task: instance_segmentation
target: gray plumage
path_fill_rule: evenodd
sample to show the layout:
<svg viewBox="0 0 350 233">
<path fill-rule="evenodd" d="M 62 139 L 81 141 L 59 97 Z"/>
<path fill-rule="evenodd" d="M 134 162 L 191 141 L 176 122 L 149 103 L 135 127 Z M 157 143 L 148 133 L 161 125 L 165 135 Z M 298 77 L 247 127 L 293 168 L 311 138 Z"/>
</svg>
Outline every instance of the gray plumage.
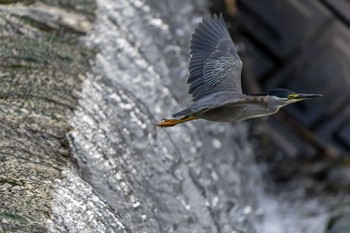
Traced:
<svg viewBox="0 0 350 233">
<path fill-rule="evenodd" d="M 237 104 L 239 109 L 239 103 L 236 101 L 246 96 L 242 94 L 241 83 L 241 77 L 242 63 L 236 51 L 235 46 L 230 36 L 223 18 L 222 14 L 219 17 L 215 15 L 211 18 L 205 19 L 198 25 L 193 34 L 190 43 L 189 75 L 187 83 L 190 84 L 189 93 L 192 94 L 192 100 L 194 103 L 188 108 L 173 115 L 175 117 L 190 115 L 195 115 L 208 120 L 217 120 L 211 110 L 218 109 L 221 113 L 226 112 L 225 108 L 232 109 Z M 225 119 L 221 119 L 221 121 L 232 121 Z"/>
<path fill-rule="evenodd" d="M 282 107 L 288 104 L 297 102 L 304 99 L 322 96 L 317 94 L 298 94 L 286 89 L 274 89 L 267 92 L 253 95 L 247 95 L 242 93 L 241 84 L 241 77 L 242 63 L 236 51 L 235 46 L 230 36 L 224 21 L 222 14 L 219 17 L 215 15 L 211 18 L 204 19 L 199 23 L 192 36 L 190 43 L 189 76 L 187 82 L 190 85 L 189 92 L 192 96 L 192 106 L 174 114 L 173 117 L 182 117 L 179 119 L 165 119 L 157 125 L 161 127 L 169 127 L 184 122 L 201 118 L 212 121 L 231 122 L 269 115 L 277 112 Z"/>
<path fill-rule="evenodd" d="M 215 14 L 213 18 L 204 19 L 195 30 L 190 43 L 190 58 L 188 67 L 190 73 L 187 81 L 190 85 L 189 92 L 192 96 L 194 101 L 196 101 L 203 97 L 219 91 L 231 91 L 241 93 L 241 75 L 242 63 L 235 49 L 235 46 L 227 30 L 222 14 L 218 18 Z"/>
</svg>

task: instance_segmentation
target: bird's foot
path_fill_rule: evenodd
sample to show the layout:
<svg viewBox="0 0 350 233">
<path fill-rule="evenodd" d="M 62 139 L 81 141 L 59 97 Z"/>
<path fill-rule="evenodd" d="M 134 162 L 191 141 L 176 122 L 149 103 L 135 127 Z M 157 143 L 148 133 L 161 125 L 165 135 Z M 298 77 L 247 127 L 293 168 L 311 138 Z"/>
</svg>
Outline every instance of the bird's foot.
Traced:
<svg viewBox="0 0 350 233">
<path fill-rule="evenodd" d="M 158 127 L 172 127 L 178 124 L 183 123 L 189 121 L 198 119 L 198 117 L 196 116 L 186 116 L 180 119 L 161 119 L 163 120 L 160 123 L 156 124 Z"/>
<path fill-rule="evenodd" d="M 156 124 L 156 126 L 161 127 L 172 127 L 179 123 L 181 123 L 181 121 L 176 119 L 162 119 L 160 123 Z"/>
</svg>

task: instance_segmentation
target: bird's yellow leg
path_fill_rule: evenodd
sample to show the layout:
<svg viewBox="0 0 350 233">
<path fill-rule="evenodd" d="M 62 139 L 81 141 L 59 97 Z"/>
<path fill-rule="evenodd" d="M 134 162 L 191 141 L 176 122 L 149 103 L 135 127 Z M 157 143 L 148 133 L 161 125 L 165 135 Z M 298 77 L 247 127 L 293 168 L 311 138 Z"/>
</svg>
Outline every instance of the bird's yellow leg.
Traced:
<svg viewBox="0 0 350 233">
<path fill-rule="evenodd" d="M 187 116 L 185 117 L 184 117 L 180 119 L 163 119 L 160 123 L 156 124 L 158 127 L 171 127 L 176 125 L 182 123 L 193 120 L 198 119 L 198 117 L 196 116 Z"/>
</svg>

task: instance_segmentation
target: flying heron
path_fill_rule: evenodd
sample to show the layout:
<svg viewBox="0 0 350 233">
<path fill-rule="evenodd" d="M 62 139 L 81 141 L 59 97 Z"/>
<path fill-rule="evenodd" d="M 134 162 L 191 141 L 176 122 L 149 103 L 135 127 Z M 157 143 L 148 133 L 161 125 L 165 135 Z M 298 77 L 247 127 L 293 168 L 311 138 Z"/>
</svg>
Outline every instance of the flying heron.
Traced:
<svg viewBox="0 0 350 233">
<path fill-rule="evenodd" d="M 212 18 L 205 19 L 199 24 L 192 35 L 190 43 L 189 76 L 186 83 L 190 84 L 189 92 L 192 96 L 193 102 L 191 106 L 173 115 L 174 119 L 164 119 L 156 126 L 163 127 L 170 127 L 178 124 L 197 119 L 203 119 L 211 121 L 224 122 L 233 122 L 270 115 L 275 113 L 283 106 L 303 100 L 323 96 L 319 94 L 306 94 L 296 93 L 287 89 L 273 89 L 264 93 L 260 93 L 251 95 L 243 94 L 241 87 L 241 77 L 242 63 L 235 49 L 235 46 L 226 27 L 222 14 L 218 16 L 214 14 Z"/>
</svg>

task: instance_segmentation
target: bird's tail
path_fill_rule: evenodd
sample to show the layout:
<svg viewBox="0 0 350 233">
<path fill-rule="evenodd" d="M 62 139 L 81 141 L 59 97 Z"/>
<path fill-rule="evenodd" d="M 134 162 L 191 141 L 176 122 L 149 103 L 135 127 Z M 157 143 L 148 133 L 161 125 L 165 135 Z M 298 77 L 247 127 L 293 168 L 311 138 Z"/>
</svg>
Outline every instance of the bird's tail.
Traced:
<svg viewBox="0 0 350 233">
<path fill-rule="evenodd" d="M 180 119 L 163 119 L 160 123 L 156 124 L 156 126 L 161 127 L 171 127 L 176 125 L 182 123 L 193 120 L 198 119 L 198 117 L 196 116 L 186 116 Z"/>
<path fill-rule="evenodd" d="M 173 113 L 173 117 L 186 116 L 190 116 L 192 112 L 190 108 L 187 108 L 183 110 L 174 114 Z"/>
</svg>

